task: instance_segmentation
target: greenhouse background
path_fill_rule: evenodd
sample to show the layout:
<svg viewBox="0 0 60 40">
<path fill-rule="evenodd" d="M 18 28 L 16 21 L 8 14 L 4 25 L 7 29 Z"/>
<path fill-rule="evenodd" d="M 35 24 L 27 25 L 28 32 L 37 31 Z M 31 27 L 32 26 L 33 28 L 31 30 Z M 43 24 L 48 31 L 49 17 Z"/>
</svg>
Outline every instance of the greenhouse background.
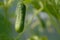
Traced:
<svg viewBox="0 0 60 40">
<path fill-rule="evenodd" d="M 26 15 L 25 15 L 25 24 L 24 24 L 24 28 L 25 29 L 24 32 L 21 33 L 19 33 L 15 31 L 15 21 L 16 21 L 16 7 L 17 7 L 17 4 L 19 0 L 12 0 L 12 1 L 11 0 L 0 0 L 0 40 L 60 40 L 60 3 L 59 4 L 60 0 L 53 0 L 53 1 L 52 0 L 47 0 L 48 1 L 47 3 L 47 8 L 46 9 L 49 8 L 49 10 L 43 10 L 41 12 L 40 11 L 38 15 L 40 16 L 41 19 L 38 18 L 37 15 L 34 16 L 34 13 L 35 11 L 34 10 L 35 10 L 34 7 L 30 3 L 31 0 L 28 1 L 28 0 L 26 0 L 26 3 L 25 4 L 26 4 L 27 9 L 26 9 Z M 46 4 L 44 2 L 46 2 L 44 0 L 37 0 L 37 3 L 38 1 L 42 1 L 43 4 Z M 35 38 L 38 38 L 38 39 L 30 39 L 30 38 L 35 36 Z M 49 1 L 51 2 L 51 4 L 53 4 L 53 6 L 52 6 L 48 4 L 49 3 Z M 55 3 L 53 4 L 53 1 L 56 1 L 57 4 L 55 5 Z M 11 3 L 9 5 L 7 5 L 9 1 L 11 1 Z M 6 2 L 6 7 L 5 5 L 4 2 Z M 53 8 L 55 8 L 56 7 L 56 9 L 53 10 Z M 31 23 L 28 25 L 29 22 Z M 51 14 L 49 14 L 49 11 Z M 37 4 L 36 6 L 38 6 Z M 52 16 L 50 16 L 52 14 Z M 28 26 L 26 26 L 27 24 Z M 42 6 L 45 7 L 45 6 Z M 35 2 L 34 0 L 33 0 Z M 11 5 L 9 6 L 9 5 Z M 51 1 L 52 1 L 52 2 Z M 59 10 L 58 10 L 59 9 Z M 57 11 L 57 12 L 56 11 Z M 58 12 L 59 11 L 59 12 Z M 34 16 L 34 17 L 33 16 Z M 33 18 L 32 17 L 33 17 Z M 32 20 L 31 20 L 32 19 Z"/>
</svg>

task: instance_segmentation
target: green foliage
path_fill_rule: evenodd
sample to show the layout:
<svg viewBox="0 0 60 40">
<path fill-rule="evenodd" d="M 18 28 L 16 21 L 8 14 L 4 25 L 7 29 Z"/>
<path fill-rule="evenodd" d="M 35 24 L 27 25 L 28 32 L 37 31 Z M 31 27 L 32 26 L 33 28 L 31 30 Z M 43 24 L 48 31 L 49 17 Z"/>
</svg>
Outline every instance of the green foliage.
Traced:
<svg viewBox="0 0 60 40">
<path fill-rule="evenodd" d="M 49 39 L 45 36 L 43 37 L 39 37 L 35 35 L 30 38 L 26 40 L 47 40 Z"/>
<path fill-rule="evenodd" d="M 23 7 L 25 5 L 27 7 L 29 5 L 31 6 L 32 5 L 34 13 L 33 13 L 34 14 L 33 16 L 32 19 L 36 16 L 37 16 L 41 26 L 42 25 L 43 28 L 46 28 L 47 26 L 46 26 L 46 22 L 44 22 L 44 20 L 41 18 L 41 16 L 40 17 L 38 13 L 40 13 L 40 12 L 46 12 L 46 14 L 48 14 L 49 17 L 50 19 L 50 23 L 56 28 L 57 32 L 59 33 L 60 31 L 59 27 L 60 27 L 59 23 L 60 24 L 60 0 L 18 0 L 19 2 L 17 2 L 17 4 L 19 3 L 22 2 L 22 4 L 17 5 L 18 6 L 16 10 L 17 10 L 16 13 L 18 15 L 18 19 L 16 19 L 18 21 L 19 24 L 18 24 L 18 29 L 17 26 L 16 26 L 17 29 L 16 29 L 18 32 L 22 32 L 23 29 L 24 29 L 24 21 L 25 21 L 25 17 L 26 15 L 25 16 L 26 8 L 25 7 Z M 4 0 L 3 2 L 0 2 L 0 9 L 2 7 L 3 10 L 5 11 L 3 11 L 4 13 L 2 13 L 0 14 L 0 30 L 2 30 L 0 31 L 0 40 L 14 40 L 13 37 L 11 35 L 12 34 L 12 31 L 11 31 L 11 24 L 9 20 L 9 14 L 8 14 L 8 11 L 9 9 L 12 6 L 12 3 L 17 0 Z M 43 36 L 41 40 L 47 40 L 47 38 L 44 38 Z M 29 24 L 27 26 L 30 26 L 31 22 L 32 22 L 32 20 L 30 20 Z M 19 37 L 20 35 L 18 34 Z M 4 14 L 4 16 L 2 14 Z M 20 27 L 20 25 L 22 26 Z M 27 5 L 27 4 L 29 4 Z M 18 8 L 18 7 L 20 7 Z M 20 18 L 22 18 L 20 19 Z M 23 27 L 21 28 L 21 27 Z M 19 5 L 20 5 L 20 6 Z M 21 5 L 22 5 L 22 6 Z M 21 6 L 21 7 L 20 6 Z M 22 12 L 23 11 L 23 12 Z M 13 16 L 13 15 L 12 15 Z M 21 15 L 21 16 L 20 16 Z M 19 20 L 18 20 L 19 19 Z M 27 27 L 26 27 L 27 28 Z M 20 30 L 21 30 L 21 31 Z M 25 31 L 25 30 L 24 30 Z M 11 38 L 11 39 L 10 39 Z"/>
</svg>

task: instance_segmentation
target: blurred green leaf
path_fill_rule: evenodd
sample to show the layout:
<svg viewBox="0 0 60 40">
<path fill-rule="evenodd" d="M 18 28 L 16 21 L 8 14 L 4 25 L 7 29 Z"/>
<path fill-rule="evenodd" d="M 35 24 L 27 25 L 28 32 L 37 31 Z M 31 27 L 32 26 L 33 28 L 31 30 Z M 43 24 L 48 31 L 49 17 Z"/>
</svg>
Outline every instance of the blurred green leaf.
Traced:
<svg viewBox="0 0 60 40">
<path fill-rule="evenodd" d="M 0 7 L 4 5 L 4 3 L 2 2 L 0 2 Z"/>
<path fill-rule="evenodd" d="M 42 27 L 45 28 L 46 28 L 46 24 L 42 18 L 39 16 L 41 15 L 37 15 L 37 16 L 40 21 Z"/>
</svg>

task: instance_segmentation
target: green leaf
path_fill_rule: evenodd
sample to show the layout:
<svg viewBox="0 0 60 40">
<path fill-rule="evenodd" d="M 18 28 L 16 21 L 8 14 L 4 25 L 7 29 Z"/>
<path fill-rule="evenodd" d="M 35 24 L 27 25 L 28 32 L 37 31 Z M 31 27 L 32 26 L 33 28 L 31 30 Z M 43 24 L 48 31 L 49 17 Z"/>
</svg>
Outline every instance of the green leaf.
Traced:
<svg viewBox="0 0 60 40">
<path fill-rule="evenodd" d="M 40 21 L 42 27 L 45 28 L 46 28 L 46 24 L 42 18 L 39 16 L 41 15 L 37 15 L 37 16 Z"/>
<path fill-rule="evenodd" d="M 34 8 L 39 9 L 40 7 L 40 6 L 39 2 L 35 1 L 32 1 L 32 4 Z"/>
<path fill-rule="evenodd" d="M 3 2 L 0 2 L 0 6 L 3 6 L 4 5 Z"/>
</svg>

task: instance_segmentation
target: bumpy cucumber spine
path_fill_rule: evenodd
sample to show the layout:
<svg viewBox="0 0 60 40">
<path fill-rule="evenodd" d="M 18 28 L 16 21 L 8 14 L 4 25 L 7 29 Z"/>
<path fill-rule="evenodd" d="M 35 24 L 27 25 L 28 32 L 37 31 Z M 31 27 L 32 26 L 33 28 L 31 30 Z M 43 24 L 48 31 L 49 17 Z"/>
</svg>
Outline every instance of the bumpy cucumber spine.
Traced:
<svg viewBox="0 0 60 40">
<path fill-rule="evenodd" d="M 26 11 L 26 7 L 23 3 L 19 2 L 17 5 L 16 12 L 17 16 L 16 14 L 17 17 L 16 18 L 15 29 L 18 33 L 21 33 L 23 31 L 24 27 L 25 17 Z"/>
</svg>

